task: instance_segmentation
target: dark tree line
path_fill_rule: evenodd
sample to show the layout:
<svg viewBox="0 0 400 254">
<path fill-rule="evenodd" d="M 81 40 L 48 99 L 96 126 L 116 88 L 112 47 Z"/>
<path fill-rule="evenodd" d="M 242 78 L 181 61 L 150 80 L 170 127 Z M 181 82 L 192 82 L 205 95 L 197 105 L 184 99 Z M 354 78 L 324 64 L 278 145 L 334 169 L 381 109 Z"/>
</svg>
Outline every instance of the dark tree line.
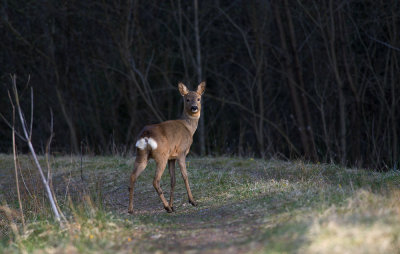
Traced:
<svg viewBox="0 0 400 254">
<path fill-rule="evenodd" d="M 400 36 L 400 1 L 335 0 L 227 1 L 140 1 L 136 0 L 104 1 L 72 1 L 68 0 L 26 1 L 2 0 L 0 10 L 0 76 L 0 112 L 10 117 L 10 109 L 7 92 L 10 86 L 10 73 L 16 73 L 25 106 L 29 107 L 28 75 L 35 94 L 34 129 L 34 144 L 45 147 L 50 119 L 49 107 L 54 111 L 55 135 L 52 148 L 62 152 L 79 153 L 82 148 L 93 153 L 125 152 L 131 149 L 138 131 L 146 124 L 179 117 L 183 108 L 177 88 L 178 81 L 182 81 L 192 88 L 204 79 L 207 83 L 203 120 L 193 148 L 193 153 L 214 155 L 223 154 L 269 156 L 292 158 L 301 157 L 315 161 L 333 161 L 345 164 L 378 167 L 395 167 L 399 164 Z M 0 123 L 0 152 L 11 152 L 11 132 L 4 123 Z"/>
</svg>

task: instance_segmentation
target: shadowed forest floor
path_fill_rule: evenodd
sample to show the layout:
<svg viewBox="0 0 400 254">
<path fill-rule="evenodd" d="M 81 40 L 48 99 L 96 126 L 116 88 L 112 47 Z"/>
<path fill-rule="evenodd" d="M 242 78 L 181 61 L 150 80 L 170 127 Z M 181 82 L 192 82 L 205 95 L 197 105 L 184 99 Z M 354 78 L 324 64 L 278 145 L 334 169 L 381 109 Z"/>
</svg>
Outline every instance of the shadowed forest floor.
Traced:
<svg viewBox="0 0 400 254">
<path fill-rule="evenodd" d="M 56 157 L 52 159 L 53 183 L 61 209 L 69 220 L 62 228 L 53 221 L 48 205 L 43 196 L 40 183 L 28 156 L 20 157 L 24 179 L 21 184 L 24 212 L 27 222 L 27 229 L 23 232 L 18 211 L 12 155 L 0 155 L 0 199 L 16 211 L 12 221 L 19 227 L 19 233 L 12 232 L 9 219 L 0 212 L 2 238 L 0 252 L 7 253 L 23 252 L 52 253 L 237 253 L 398 253 L 400 248 L 400 171 L 391 171 L 382 173 L 361 169 L 350 169 L 331 164 L 309 164 L 301 161 L 287 162 L 275 160 L 260 160 L 249 158 L 189 158 L 187 163 L 190 183 L 194 197 L 199 205 L 193 208 L 187 201 L 187 195 L 178 167 L 174 206 L 176 211 L 171 214 L 166 213 L 152 185 L 155 167 L 152 161 L 139 178 L 135 187 L 134 215 L 127 214 L 128 194 L 128 179 L 134 159 L 118 157 Z M 165 170 L 161 186 L 168 200 L 170 187 L 169 172 Z"/>
</svg>

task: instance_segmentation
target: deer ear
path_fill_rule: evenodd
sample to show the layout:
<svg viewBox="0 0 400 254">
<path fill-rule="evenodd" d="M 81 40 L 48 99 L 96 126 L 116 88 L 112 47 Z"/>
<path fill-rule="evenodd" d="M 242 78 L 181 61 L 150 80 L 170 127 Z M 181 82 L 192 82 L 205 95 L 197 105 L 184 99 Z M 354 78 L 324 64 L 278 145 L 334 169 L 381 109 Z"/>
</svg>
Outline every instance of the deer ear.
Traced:
<svg viewBox="0 0 400 254">
<path fill-rule="evenodd" d="M 178 84 L 179 90 L 182 96 L 184 96 L 189 93 L 189 91 L 187 87 L 182 83 L 181 82 Z"/>
<path fill-rule="evenodd" d="M 204 93 L 206 85 L 205 81 L 202 82 L 198 85 L 197 90 L 196 92 L 200 95 L 202 95 Z"/>
</svg>

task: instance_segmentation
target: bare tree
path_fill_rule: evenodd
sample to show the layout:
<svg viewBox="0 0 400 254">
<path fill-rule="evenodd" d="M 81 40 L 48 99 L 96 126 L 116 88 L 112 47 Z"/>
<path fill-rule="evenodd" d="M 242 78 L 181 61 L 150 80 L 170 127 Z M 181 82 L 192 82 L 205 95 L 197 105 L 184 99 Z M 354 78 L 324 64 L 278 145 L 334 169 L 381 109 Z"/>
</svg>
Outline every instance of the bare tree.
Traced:
<svg viewBox="0 0 400 254">
<path fill-rule="evenodd" d="M 197 79 L 197 83 L 201 83 L 204 80 L 203 75 L 202 67 L 201 54 L 200 30 L 199 27 L 199 13 L 198 0 L 194 0 L 194 28 L 196 51 L 196 65 Z M 199 131 L 200 151 L 201 155 L 205 155 L 206 152 L 205 147 L 206 149 L 205 142 L 205 127 L 204 123 L 205 119 L 204 112 L 203 110 L 203 115 L 200 119 L 199 124 Z"/>
</svg>

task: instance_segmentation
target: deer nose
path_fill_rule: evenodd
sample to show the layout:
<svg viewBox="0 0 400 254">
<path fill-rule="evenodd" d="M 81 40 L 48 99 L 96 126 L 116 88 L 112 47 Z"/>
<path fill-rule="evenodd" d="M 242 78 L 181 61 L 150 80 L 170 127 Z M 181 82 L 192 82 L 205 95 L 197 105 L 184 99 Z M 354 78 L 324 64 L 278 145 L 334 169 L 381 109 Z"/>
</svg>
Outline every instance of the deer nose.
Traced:
<svg viewBox="0 0 400 254">
<path fill-rule="evenodd" d="M 198 111 L 198 107 L 196 106 L 192 106 L 191 109 L 192 112 L 197 112 Z"/>
</svg>

